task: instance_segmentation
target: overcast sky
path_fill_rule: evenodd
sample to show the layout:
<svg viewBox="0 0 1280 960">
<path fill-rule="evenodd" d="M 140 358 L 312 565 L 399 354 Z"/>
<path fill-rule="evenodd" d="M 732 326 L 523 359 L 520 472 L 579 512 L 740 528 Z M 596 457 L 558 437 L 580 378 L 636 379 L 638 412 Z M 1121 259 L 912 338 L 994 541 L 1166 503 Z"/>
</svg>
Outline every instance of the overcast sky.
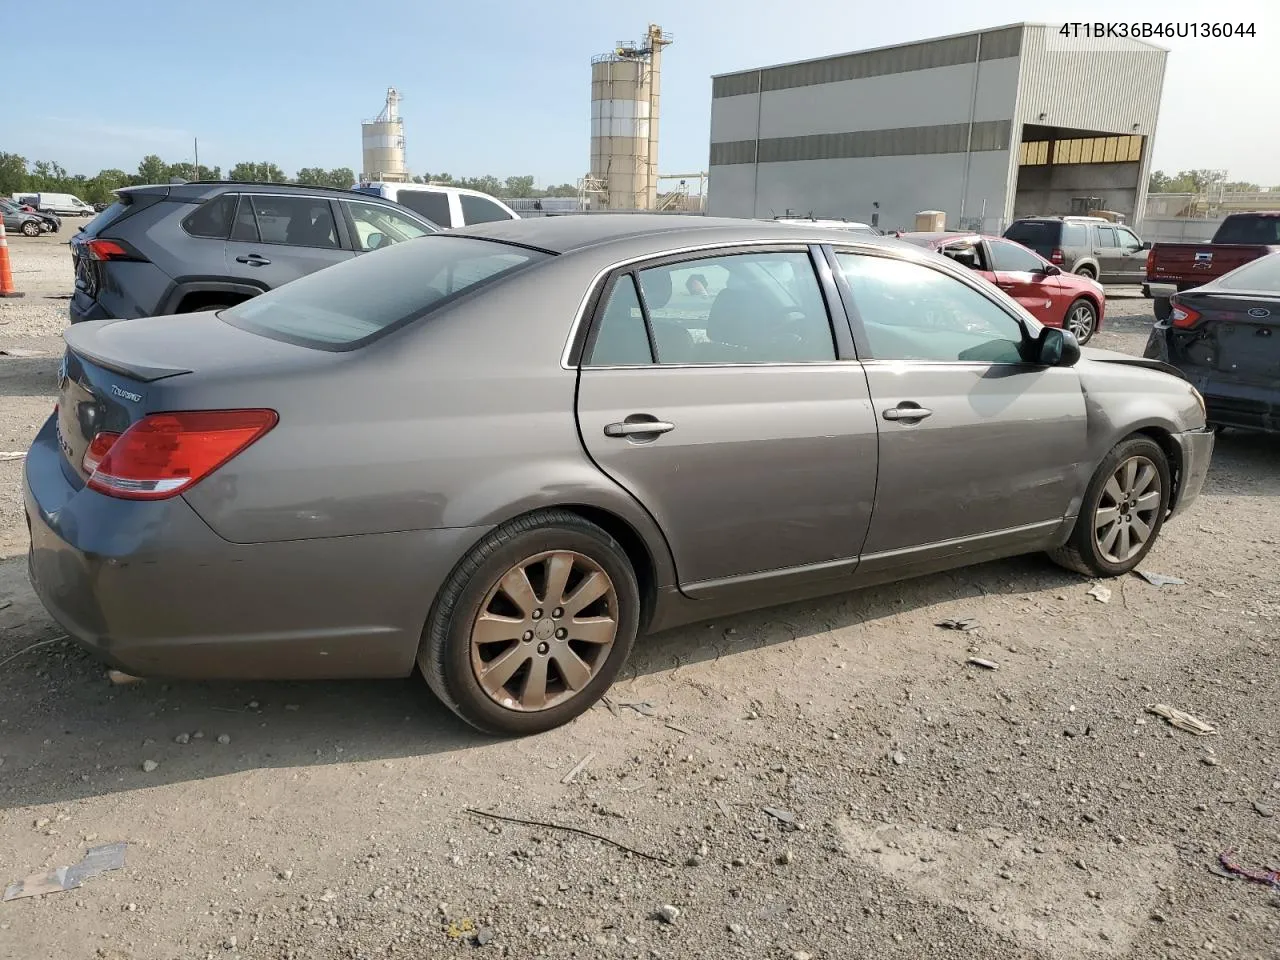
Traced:
<svg viewBox="0 0 1280 960">
<path fill-rule="evenodd" d="M 1257 37 L 1159 41 L 1171 50 L 1155 149 L 1155 167 L 1167 170 L 1225 166 L 1234 178 L 1280 186 L 1280 126 L 1274 122 L 1275 71 L 1280 52 L 1280 4 L 1234 0 L 1135 2 L 994 0 L 965 4 L 918 0 L 810 0 L 652 0 L 644 5 L 476 0 L 459 3 L 220 0 L 216 5 L 124 0 L 111 4 L 45 0 L 23 13 L 21 34 L 33 40 L 10 39 L 0 149 L 60 162 L 72 171 L 92 174 L 107 166 L 133 170 L 143 155 L 156 152 L 169 161 L 190 160 L 193 136 L 200 136 L 200 161 L 228 168 L 240 160 L 269 160 L 291 173 L 303 166 L 360 166 L 360 121 L 378 113 L 388 84 L 401 89 L 409 165 L 415 173 L 535 175 L 540 183 L 572 181 L 586 172 L 589 158 L 589 60 L 621 39 L 639 39 L 651 19 L 676 36 L 664 59 L 660 163 L 664 173 L 706 169 L 709 136 L 710 78 L 713 74 L 1025 21 L 1222 21 L 1256 23 Z M 25 61 L 17 55 L 24 42 L 42 48 L 63 35 L 77 42 L 64 53 Z"/>
</svg>

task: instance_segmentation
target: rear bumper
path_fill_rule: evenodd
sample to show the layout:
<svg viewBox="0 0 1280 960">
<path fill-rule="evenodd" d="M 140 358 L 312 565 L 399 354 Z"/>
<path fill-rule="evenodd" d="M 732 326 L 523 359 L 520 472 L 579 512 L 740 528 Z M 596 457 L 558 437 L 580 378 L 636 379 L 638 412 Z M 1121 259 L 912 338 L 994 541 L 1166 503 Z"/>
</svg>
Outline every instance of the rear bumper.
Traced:
<svg viewBox="0 0 1280 960">
<path fill-rule="evenodd" d="M 1179 291 L 1179 287 L 1173 283 L 1148 281 L 1145 285 L 1151 297 L 1156 298 L 1170 298 Z"/>
<path fill-rule="evenodd" d="M 1180 449 L 1182 466 L 1176 498 L 1170 516 L 1176 516 L 1184 511 L 1199 497 L 1204 485 L 1211 460 L 1214 443 L 1214 433 L 1209 427 L 1201 430 L 1191 431 L 1173 435 Z"/>
<path fill-rule="evenodd" d="M 406 676 L 412 671 L 423 625 L 440 584 L 483 530 L 468 528 L 236 545 L 217 537 L 183 498 L 150 502 L 117 500 L 74 485 L 65 474 L 50 419 L 39 432 L 25 462 L 25 508 L 30 531 L 29 576 L 41 603 L 66 632 L 102 660 L 133 675 L 194 679 L 296 679 Z"/>
<path fill-rule="evenodd" d="M 1211 370 L 1179 362 L 1170 346 L 1171 331 L 1167 322 L 1158 322 L 1153 328 L 1144 352 L 1145 357 L 1162 360 L 1177 368 L 1204 397 L 1209 424 L 1280 434 L 1280 383 L 1272 381 L 1252 382 Z"/>
<path fill-rule="evenodd" d="M 74 323 L 113 318 L 106 309 L 92 297 L 83 291 L 77 289 L 69 302 L 68 309 L 70 323 Z"/>
</svg>

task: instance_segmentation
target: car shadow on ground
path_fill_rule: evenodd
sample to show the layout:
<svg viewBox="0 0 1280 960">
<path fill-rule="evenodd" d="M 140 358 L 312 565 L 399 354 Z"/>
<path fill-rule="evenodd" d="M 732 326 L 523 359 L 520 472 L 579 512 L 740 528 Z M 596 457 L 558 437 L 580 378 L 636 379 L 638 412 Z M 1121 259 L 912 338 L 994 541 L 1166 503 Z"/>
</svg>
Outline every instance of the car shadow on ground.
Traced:
<svg viewBox="0 0 1280 960">
<path fill-rule="evenodd" d="M 0 561 L 0 600 L 12 599 L 0 618 L 0 809 L 77 800 L 172 783 L 201 780 L 255 769 L 302 768 L 329 764 L 428 756 L 484 746 L 495 742 L 466 726 L 433 697 L 418 677 L 386 681 L 205 683 L 152 681 L 126 686 L 109 685 L 102 665 L 67 640 L 19 653 L 30 644 L 60 636 L 25 582 L 25 559 Z M 641 639 L 621 678 L 655 677 L 677 668 L 718 660 L 730 665 L 735 657 L 781 643 L 824 644 L 830 631 L 856 627 L 920 609 L 960 607 L 986 596 L 1058 592 L 1083 582 L 1040 556 L 1024 556 L 913 580 L 696 624 Z M 1229 431 L 1222 437 L 1208 489 L 1215 496 L 1280 496 L 1280 450 L 1271 437 Z M 156 760 L 158 768 L 144 774 L 143 761 Z"/>
</svg>

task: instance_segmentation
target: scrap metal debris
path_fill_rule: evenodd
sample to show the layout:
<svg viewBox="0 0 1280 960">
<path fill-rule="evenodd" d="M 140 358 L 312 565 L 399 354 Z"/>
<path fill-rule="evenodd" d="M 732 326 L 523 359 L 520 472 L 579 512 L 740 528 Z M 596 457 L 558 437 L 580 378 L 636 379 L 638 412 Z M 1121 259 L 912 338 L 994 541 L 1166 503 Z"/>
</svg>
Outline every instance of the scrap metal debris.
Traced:
<svg viewBox="0 0 1280 960">
<path fill-rule="evenodd" d="M 1146 571 L 1139 569 L 1134 569 L 1134 574 L 1140 577 L 1150 584 L 1157 587 L 1168 585 L 1185 585 L 1186 581 L 1184 579 L 1159 573 Z"/>
<path fill-rule="evenodd" d="M 977 666 L 989 670 L 998 670 L 999 666 L 996 662 L 982 658 L 976 657 L 969 657 L 966 661 L 967 664 Z"/>
<path fill-rule="evenodd" d="M 1270 886 L 1274 888 L 1280 889 L 1280 871 L 1261 868 L 1255 869 L 1243 866 L 1235 857 L 1236 850 L 1232 848 L 1220 854 L 1218 860 L 1223 870 L 1234 877 Z"/>
<path fill-rule="evenodd" d="M 619 703 L 618 707 L 622 709 L 631 709 L 643 716 L 650 717 L 656 716 L 657 712 L 651 703 L 642 701 L 643 702 L 627 702 Z"/>
<path fill-rule="evenodd" d="M 1107 587 L 1099 584 L 1089 590 L 1087 593 L 1100 603 L 1109 603 L 1113 592 Z"/>
<path fill-rule="evenodd" d="M 674 866 L 671 862 L 659 856 L 642 852 L 610 838 L 584 829 L 547 822 L 511 817 L 487 812 L 472 808 L 464 808 L 465 812 L 481 817 L 498 821 L 573 833 L 601 841 L 623 851 L 666 866 Z"/>
<path fill-rule="evenodd" d="M 794 814 L 790 811 L 784 809 L 766 806 L 762 808 L 764 813 L 789 827 L 794 828 L 796 819 Z"/>
<path fill-rule="evenodd" d="M 1186 712 L 1164 704 L 1153 704 L 1146 707 L 1146 712 L 1156 715 L 1164 719 L 1172 726 L 1198 736 L 1217 734 L 1216 729 L 1198 718 Z"/>
<path fill-rule="evenodd" d="M 561 780 L 561 784 L 569 784 L 584 770 L 595 757 L 595 753 L 589 753 L 580 760 Z"/>
<path fill-rule="evenodd" d="M 980 623 L 974 618 L 964 618 L 960 619 L 952 618 L 947 618 L 937 623 L 936 626 L 946 629 L 969 632 L 980 628 Z"/>
<path fill-rule="evenodd" d="M 31 876 L 8 885 L 2 899 L 7 901 L 61 892 L 80 887 L 84 881 L 105 872 L 124 868 L 127 842 L 118 842 L 89 848 L 81 861 L 73 866 L 62 866 L 46 873 Z"/>
</svg>

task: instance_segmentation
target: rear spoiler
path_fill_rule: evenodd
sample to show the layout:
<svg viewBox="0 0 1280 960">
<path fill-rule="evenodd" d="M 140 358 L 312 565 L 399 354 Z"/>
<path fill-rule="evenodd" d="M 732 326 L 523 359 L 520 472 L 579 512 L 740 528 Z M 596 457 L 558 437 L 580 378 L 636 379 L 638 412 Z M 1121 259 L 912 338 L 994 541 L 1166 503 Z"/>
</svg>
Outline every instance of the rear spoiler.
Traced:
<svg viewBox="0 0 1280 960">
<path fill-rule="evenodd" d="M 126 357 L 111 350 L 109 329 L 117 324 L 129 322 L 124 320 L 100 320 L 75 324 L 64 330 L 63 337 L 69 349 L 81 357 L 104 368 L 143 382 L 151 382 L 192 372 L 190 368 L 171 366 L 134 356 Z"/>
</svg>

